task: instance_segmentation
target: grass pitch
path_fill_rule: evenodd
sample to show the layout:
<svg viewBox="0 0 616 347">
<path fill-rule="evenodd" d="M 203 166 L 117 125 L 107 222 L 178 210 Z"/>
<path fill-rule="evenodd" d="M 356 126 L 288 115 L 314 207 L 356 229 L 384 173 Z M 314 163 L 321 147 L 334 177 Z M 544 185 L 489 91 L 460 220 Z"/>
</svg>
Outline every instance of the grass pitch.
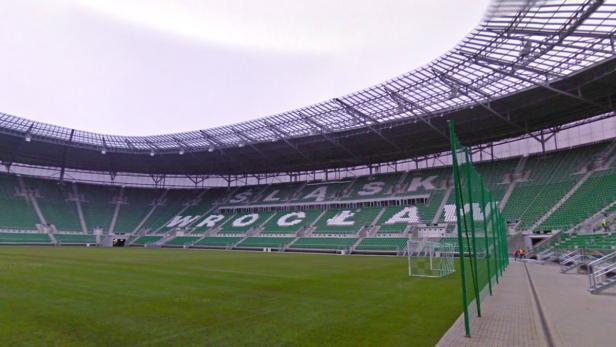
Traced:
<svg viewBox="0 0 616 347">
<path fill-rule="evenodd" d="M 129 249 L 26 247 L 1 247 L 0 252 L 0 346 L 34 345 L 75 346 L 226 346 L 321 346 L 326 345 L 347 346 L 433 346 L 461 312 L 458 274 L 442 279 L 408 278 L 405 257 L 374 257 L 156 249 Z"/>
</svg>

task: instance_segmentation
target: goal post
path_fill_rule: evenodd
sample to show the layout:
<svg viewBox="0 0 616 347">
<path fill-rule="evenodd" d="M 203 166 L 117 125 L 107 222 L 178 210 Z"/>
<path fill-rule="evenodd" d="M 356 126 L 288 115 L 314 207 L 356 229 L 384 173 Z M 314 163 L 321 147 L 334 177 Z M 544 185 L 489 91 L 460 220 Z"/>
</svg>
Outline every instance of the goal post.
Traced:
<svg viewBox="0 0 616 347">
<path fill-rule="evenodd" d="M 454 259 L 455 246 L 452 243 L 443 241 L 415 240 L 408 240 L 407 243 L 408 272 L 410 277 L 424 277 L 437 278 L 447 276 L 455 272 Z"/>
</svg>

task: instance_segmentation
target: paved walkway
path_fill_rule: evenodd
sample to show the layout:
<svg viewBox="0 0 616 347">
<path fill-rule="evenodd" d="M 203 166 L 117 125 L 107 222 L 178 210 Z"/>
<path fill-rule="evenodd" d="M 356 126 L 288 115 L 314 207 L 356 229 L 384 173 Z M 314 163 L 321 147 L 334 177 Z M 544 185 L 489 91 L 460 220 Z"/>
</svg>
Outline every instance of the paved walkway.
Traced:
<svg viewBox="0 0 616 347">
<path fill-rule="evenodd" d="M 536 311 L 531 290 L 526 272 L 523 263 L 511 263 L 501 279 L 499 284 L 494 287 L 494 295 L 486 297 L 482 303 L 482 317 L 471 319 L 471 338 L 465 338 L 463 316 L 459 318 L 438 343 L 440 347 L 459 346 L 548 346 L 541 327 L 539 315 Z"/>
<path fill-rule="evenodd" d="M 514 263 L 510 264 L 499 285 L 495 287 L 494 296 L 486 298 L 482 303 L 483 318 L 474 317 L 471 321 L 471 338 L 465 338 L 462 316 L 457 320 L 439 342 L 438 346 L 446 347 L 453 346 L 574 346 L 616 346 L 616 290 L 608 290 L 599 295 L 591 295 L 586 290 L 587 276 L 577 274 L 560 274 L 558 266 L 550 265 Z M 538 302 L 534 300 L 533 286 Z"/>
<path fill-rule="evenodd" d="M 586 291 L 587 287 L 588 277 L 574 272 L 570 274 L 560 274 L 558 266 L 548 265 L 542 266 L 529 264 L 528 269 L 535 286 L 550 331 L 556 346 L 597 346 L 616 346 L 616 288 L 612 287 L 597 295 L 592 295 Z"/>
</svg>

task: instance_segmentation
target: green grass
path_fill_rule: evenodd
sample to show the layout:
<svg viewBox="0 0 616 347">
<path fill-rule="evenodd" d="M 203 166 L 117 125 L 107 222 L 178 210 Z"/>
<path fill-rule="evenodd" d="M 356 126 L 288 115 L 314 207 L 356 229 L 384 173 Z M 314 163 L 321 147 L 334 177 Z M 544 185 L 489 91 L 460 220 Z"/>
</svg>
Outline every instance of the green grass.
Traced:
<svg viewBox="0 0 616 347">
<path fill-rule="evenodd" d="M 164 249 L 132 249 L 25 247 L 1 247 L 0 252 L 0 346 L 133 346 L 321 346 L 325 345 L 348 346 L 433 346 L 461 312 L 457 274 L 443 279 L 408 278 L 405 257 L 374 257 Z"/>
</svg>

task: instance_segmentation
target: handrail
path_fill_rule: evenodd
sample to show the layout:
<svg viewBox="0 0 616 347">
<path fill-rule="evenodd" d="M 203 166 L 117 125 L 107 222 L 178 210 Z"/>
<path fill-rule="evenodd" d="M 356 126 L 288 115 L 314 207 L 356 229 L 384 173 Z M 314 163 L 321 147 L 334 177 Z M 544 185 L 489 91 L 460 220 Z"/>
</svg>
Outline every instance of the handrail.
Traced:
<svg viewBox="0 0 616 347">
<path fill-rule="evenodd" d="M 589 263 L 588 265 L 589 287 L 591 291 L 597 287 L 597 285 L 601 283 L 598 279 L 607 274 L 613 271 L 616 271 L 616 252 L 612 253 L 604 256 Z M 601 268 L 597 270 L 598 265 L 603 264 L 607 262 L 611 262 L 614 261 L 613 263 L 605 267 Z"/>
<path fill-rule="evenodd" d="M 593 261 L 588 264 L 589 266 L 593 266 L 600 263 L 610 260 L 613 258 L 616 258 L 616 252 L 613 252 L 613 253 L 606 255 Z"/>
</svg>

